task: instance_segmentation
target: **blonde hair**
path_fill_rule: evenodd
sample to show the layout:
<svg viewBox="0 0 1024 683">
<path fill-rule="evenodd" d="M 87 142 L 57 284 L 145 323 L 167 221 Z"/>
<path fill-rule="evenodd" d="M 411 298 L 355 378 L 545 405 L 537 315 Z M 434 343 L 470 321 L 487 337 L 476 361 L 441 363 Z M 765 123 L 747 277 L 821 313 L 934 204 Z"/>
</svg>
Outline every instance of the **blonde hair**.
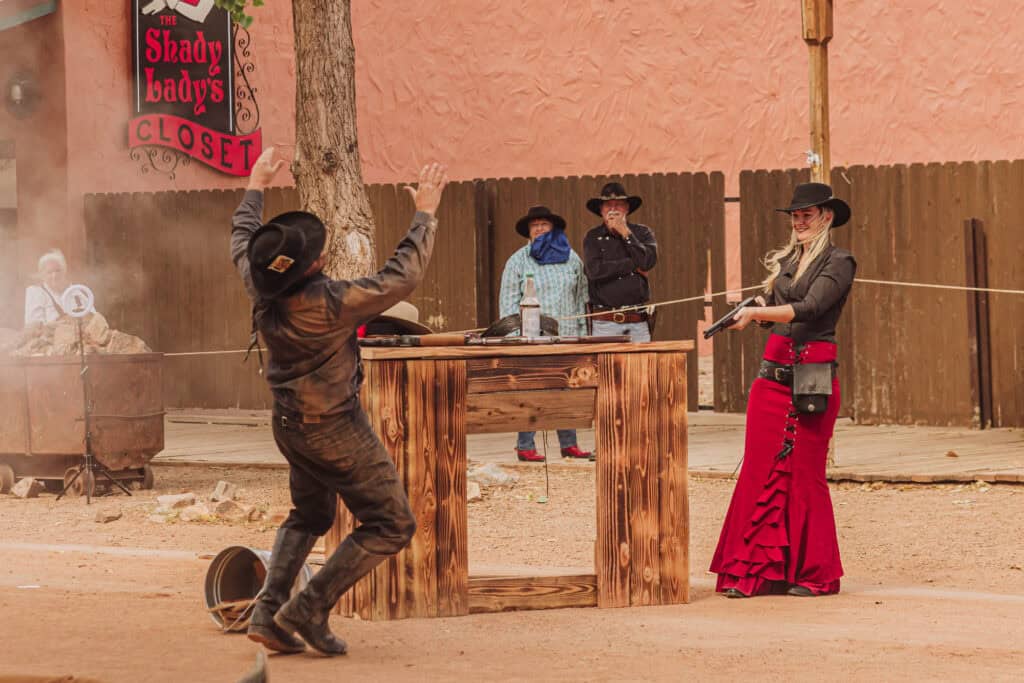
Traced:
<svg viewBox="0 0 1024 683">
<path fill-rule="evenodd" d="M 785 246 L 768 252 L 763 260 L 763 264 L 769 272 L 762 284 L 765 293 L 771 293 L 775 281 L 782 269 L 783 263 L 793 257 L 802 255 L 806 248 L 806 257 L 802 258 L 794 277 L 794 282 L 800 279 L 806 271 L 808 266 L 832 243 L 831 236 L 831 230 L 834 214 L 831 210 L 824 207 L 818 207 L 823 211 L 820 215 L 825 227 L 817 234 L 806 247 L 800 244 L 795 231 L 791 231 L 789 242 Z"/>
<path fill-rule="evenodd" d="M 51 249 L 42 255 L 39 259 L 37 265 L 37 272 L 42 273 L 45 265 L 50 262 L 56 262 L 65 272 L 67 269 L 67 262 L 61 250 L 57 249 Z"/>
</svg>

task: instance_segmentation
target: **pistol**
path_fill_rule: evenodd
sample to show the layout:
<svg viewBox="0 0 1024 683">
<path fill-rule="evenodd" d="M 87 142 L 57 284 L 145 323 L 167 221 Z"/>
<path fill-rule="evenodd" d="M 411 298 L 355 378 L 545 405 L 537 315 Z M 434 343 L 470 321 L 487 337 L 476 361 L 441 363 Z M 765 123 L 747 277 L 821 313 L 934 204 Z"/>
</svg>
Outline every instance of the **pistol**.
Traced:
<svg viewBox="0 0 1024 683">
<path fill-rule="evenodd" d="M 742 308 L 757 304 L 757 297 L 753 296 L 747 298 L 742 301 L 732 310 L 704 331 L 703 336 L 705 340 L 710 339 L 713 335 L 730 326 L 735 322 L 734 317 Z"/>
</svg>

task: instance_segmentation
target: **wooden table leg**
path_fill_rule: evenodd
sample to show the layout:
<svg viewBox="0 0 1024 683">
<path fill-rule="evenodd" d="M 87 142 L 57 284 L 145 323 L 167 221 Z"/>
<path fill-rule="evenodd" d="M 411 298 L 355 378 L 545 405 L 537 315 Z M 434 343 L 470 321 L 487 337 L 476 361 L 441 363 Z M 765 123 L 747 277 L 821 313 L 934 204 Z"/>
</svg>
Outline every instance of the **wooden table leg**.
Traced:
<svg viewBox="0 0 1024 683">
<path fill-rule="evenodd" d="M 348 598 L 343 597 L 338 608 L 357 612 L 362 618 L 379 620 L 468 614 L 468 549 L 466 507 L 466 368 L 463 360 L 388 360 L 365 362 L 366 376 L 361 398 L 373 426 L 394 459 L 417 520 L 417 532 L 407 548 L 378 566 L 372 573 L 357 583 Z M 338 519 L 325 541 L 327 554 L 341 542 L 354 523 L 344 506 L 339 506 Z"/>
<path fill-rule="evenodd" d="M 688 560 L 688 514 L 686 454 L 686 361 L 684 353 L 634 353 L 598 355 L 599 382 L 595 418 L 597 461 L 597 534 L 596 569 L 599 607 L 680 603 L 688 600 L 689 583 Z"/>
</svg>

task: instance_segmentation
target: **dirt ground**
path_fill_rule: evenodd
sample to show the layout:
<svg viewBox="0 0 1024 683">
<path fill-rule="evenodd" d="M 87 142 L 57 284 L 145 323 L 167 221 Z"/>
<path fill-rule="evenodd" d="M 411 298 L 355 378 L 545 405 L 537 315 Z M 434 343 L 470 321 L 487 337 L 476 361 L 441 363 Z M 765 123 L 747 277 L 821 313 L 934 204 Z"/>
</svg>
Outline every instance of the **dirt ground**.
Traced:
<svg viewBox="0 0 1024 683">
<path fill-rule="evenodd" d="M 733 601 L 714 594 L 707 567 L 732 489 L 730 481 L 692 479 L 690 489 L 692 602 L 681 606 L 611 610 L 563 610 L 379 623 L 335 618 L 334 626 L 350 643 L 350 655 L 333 661 L 311 655 L 269 658 L 272 681 L 309 681 L 350 677 L 397 680 L 476 678 L 507 680 L 677 680 L 681 678 L 782 680 L 877 679 L 1018 680 L 1024 661 L 1024 487 L 1007 485 L 925 486 L 835 485 L 832 490 L 846 575 L 840 596 L 811 599 L 772 597 Z M 252 665 L 257 647 L 240 635 L 222 635 L 205 613 L 201 589 L 210 556 L 229 544 L 270 548 L 275 530 L 266 522 L 151 522 L 157 494 L 190 491 L 207 497 L 220 478 L 237 484 L 241 501 L 266 509 L 287 504 L 287 473 L 282 470 L 158 466 L 156 491 L 96 500 L 89 508 L 82 499 L 57 501 L 50 493 L 32 501 L 0 496 L 0 676 L 77 674 L 105 681 L 234 681 Z M 513 566 L 591 568 L 595 530 L 593 469 L 552 466 L 546 504 L 543 468 L 519 466 L 520 481 L 509 489 L 485 489 L 484 500 L 470 504 L 470 564 L 477 569 Z M 96 509 L 119 507 L 123 518 L 107 524 L 95 523 Z"/>
</svg>

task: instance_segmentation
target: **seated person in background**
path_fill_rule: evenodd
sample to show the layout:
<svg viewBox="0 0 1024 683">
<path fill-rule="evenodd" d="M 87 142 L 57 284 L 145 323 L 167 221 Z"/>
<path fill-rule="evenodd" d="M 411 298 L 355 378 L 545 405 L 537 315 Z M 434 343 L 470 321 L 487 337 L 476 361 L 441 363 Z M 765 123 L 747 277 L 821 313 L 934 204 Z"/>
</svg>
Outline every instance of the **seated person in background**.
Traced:
<svg viewBox="0 0 1024 683">
<path fill-rule="evenodd" d="M 41 256 L 38 262 L 38 270 L 35 278 L 41 282 L 30 286 L 26 289 L 25 300 L 25 328 L 35 324 L 53 322 L 65 313 L 59 301 L 68 284 L 67 279 L 67 261 L 59 249 L 52 249 Z"/>
</svg>

